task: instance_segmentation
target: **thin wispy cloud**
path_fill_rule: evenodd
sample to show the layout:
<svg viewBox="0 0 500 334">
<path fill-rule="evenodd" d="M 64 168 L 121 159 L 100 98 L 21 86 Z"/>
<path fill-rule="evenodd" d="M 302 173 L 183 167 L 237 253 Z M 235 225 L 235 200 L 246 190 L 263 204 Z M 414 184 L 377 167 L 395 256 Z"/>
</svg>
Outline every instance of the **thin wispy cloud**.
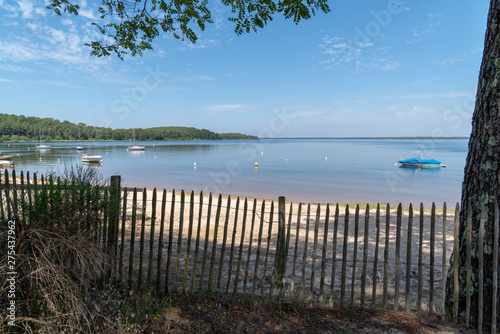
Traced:
<svg viewBox="0 0 500 334">
<path fill-rule="evenodd" d="M 442 15 L 439 11 L 435 11 L 428 14 L 427 19 L 424 23 L 411 29 L 411 34 L 407 41 L 410 44 L 419 42 L 423 41 L 425 36 L 434 33 L 439 25 L 441 24 L 441 19 Z"/>
<path fill-rule="evenodd" d="M 202 107 L 201 109 L 205 111 L 228 112 L 226 111 L 245 111 L 249 109 L 250 109 L 250 105 L 242 104 L 220 104 L 218 105 L 211 105 Z"/>
<path fill-rule="evenodd" d="M 400 61 L 394 59 L 394 57 L 391 53 L 391 46 L 376 46 L 370 42 L 356 44 L 353 40 L 342 36 L 335 36 L 331 37 L 327 35 L 323 37 L 323 42 L 318 45 L 323 59 L 320 64 L 325 65 L 327 69 L 331 70 L 341 68 L 361 72 L 370 70 L 383 71 L 391 71 L 399 69 L 403 66 Z"/>
</svg>

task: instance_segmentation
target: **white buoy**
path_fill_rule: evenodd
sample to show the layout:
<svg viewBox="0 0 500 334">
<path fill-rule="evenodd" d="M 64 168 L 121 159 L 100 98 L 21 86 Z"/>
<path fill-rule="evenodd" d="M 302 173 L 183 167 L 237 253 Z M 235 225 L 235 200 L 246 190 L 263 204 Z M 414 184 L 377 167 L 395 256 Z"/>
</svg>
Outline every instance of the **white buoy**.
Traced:
<svg viewBox="0 0 500 334">
<path fill-rule="evenodd" d="M 265 154 L 263 153 L 265 152 L 261 151 L 261 155 Z"/>
<path fill-rule="evenodd" d="M 325 157 L 324 159 L 327 160 L 329 158 Z"/>
<path fill-rule="evenodd" d="M 197 165 L 195 161 L 194 163 L 194 167 L 198 166 Z"/>
<path fill-rule="evenodd" d="M 258 163 L 256 161 L 255 163 L 255 168 L 257 168 L 258 167 Z"/>
<path fill-rule="evenodd" d="M 288 160 L 286 158 L 285 162 L 287 163 Z"/>
<path fill-rule="evenodd" d="M 153 157 L 156 159 L 156 156 Z"/>
</svg>

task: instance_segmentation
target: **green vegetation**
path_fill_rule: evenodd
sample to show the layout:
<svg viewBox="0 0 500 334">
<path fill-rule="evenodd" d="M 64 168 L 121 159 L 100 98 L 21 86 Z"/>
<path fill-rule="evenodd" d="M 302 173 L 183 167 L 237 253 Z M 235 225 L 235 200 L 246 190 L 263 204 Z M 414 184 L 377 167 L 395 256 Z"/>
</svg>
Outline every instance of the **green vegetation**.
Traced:
<svg viewBox="0 0 500 334">
<path fill-rule="evenodd" d="M 39 140 L 39 130 L 42 129 L 42 138 L 43 142 L 58 141 L 119 141 L 132 139 L 132 129 L 115 129 L 90 126 L 83 123 L 74 124 L 67 121 L 61 121 L 50 118 L 29 117 L 4 114 L 0 114 L 0 142 L 35 142 Z M 212 140 L 235 139 L 257 139 L 257 137 L 234 133 L 221 134 L 204 129 L 198 129 L 191 127 L 171 127 L 157 127 L 145 129 L 135 129 L 135 140 L 140 141 L 183 140 Z"/>
<path fill-rule="evenodd" d="M 171 36 L 177 39 L 188 40 L 195 44 L 199 33 L 209 24 L 213 24 L 212 13 L 213 8 L 220 10 L 226 7 L 231 13 L 228 20 L 235 24 L 234 32 L 239 35 L 262 28 L 280 13 L 287 19 L 291 19 L 297 24 L 302 20 L 308 20 L 318 12 L 329 13 L 330 9 L 326 0 L 271 1 L 267 0 L 243 1 L 222 1 L 196 0 L 174 1 L 157 0 L 147 1 L 137 0 L 132 2 L 128 1 L 121 1 L 101 0 L 102 6 L 98 7 L 99 19 L 90 24 L 104 36 L 85 44 L 91 48 L 91 54 L 98 57 L 107 56 L 115 53 L 121 60 L 125 54 L 136 55 L 142 55 L 143 51 L 152 49 L 152 41 L 161 35 Z M 51 0 L 47 8 L 59 16 L 64 12 L 77 16 L 80 8 L 78 1 L 64 0 Z"/>
</svg>

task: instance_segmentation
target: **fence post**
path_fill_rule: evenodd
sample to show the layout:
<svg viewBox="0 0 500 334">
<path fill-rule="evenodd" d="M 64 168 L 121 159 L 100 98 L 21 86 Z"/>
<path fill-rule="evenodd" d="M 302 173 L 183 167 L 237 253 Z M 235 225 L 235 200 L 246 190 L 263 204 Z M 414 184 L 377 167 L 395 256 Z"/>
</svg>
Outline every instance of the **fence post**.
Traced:
<svg viewBox="0 0 500 334">
<path fill-rule="evenodd" d="M 286 269 L 286 239 L 285 216 L 285 196 L 280 196 L 278 200 L 278 208 L 279 212 L 278 225 L 278 230 L 277 249 L 275 262 L 276 264 L 275 268 L 277 275 L 277 286 L 276 297 L 278 298 L 281 296 Z"/>
<path fill-rule="evenodd" d="M 113 260 L 113 270 L 112 274 L 114 274 L 115 270 L 118 240 L 118 228 L 120 209 L 120 199 L 121 177 L 117 175 L 111 177 L 110 181 L 109 198 L 109 216 L 108 233 L 107 231 L 108 238 L 108 242 L 110 254 Z"/>
</svg>

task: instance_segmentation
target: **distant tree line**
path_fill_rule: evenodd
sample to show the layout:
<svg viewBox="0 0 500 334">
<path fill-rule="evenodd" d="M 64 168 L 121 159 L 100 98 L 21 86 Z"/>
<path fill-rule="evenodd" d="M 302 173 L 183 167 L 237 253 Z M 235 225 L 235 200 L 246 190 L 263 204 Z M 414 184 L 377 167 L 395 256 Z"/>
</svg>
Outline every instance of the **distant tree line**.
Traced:
<svg viewBox="0 0 500 334">
<path fill-rule="evenodd" d="M 29 142 L 38 141 L 40 129 L 42 134 L 42 141 L 118 141 L 131 140 L 133 135 L 132 129 L 115 129 L 91 126 L 81 123 L 76 124 L 68 121 L 61 121 L 50 118 L 29 117 L 5 114 L 0 114 L 0 142 Z M 216 140 L 239 139 L 257 139 L 257 137 L 236 133 L 231 133 L 221 134 L 204 129 L 197 129 L 193 127 L 183 127 L 171 126 L 169 127 L 157 127 L 144 129 L 140 128 L 135 129 L 135 140 L 140 141 L 183 140 Z"/>
</svg>

